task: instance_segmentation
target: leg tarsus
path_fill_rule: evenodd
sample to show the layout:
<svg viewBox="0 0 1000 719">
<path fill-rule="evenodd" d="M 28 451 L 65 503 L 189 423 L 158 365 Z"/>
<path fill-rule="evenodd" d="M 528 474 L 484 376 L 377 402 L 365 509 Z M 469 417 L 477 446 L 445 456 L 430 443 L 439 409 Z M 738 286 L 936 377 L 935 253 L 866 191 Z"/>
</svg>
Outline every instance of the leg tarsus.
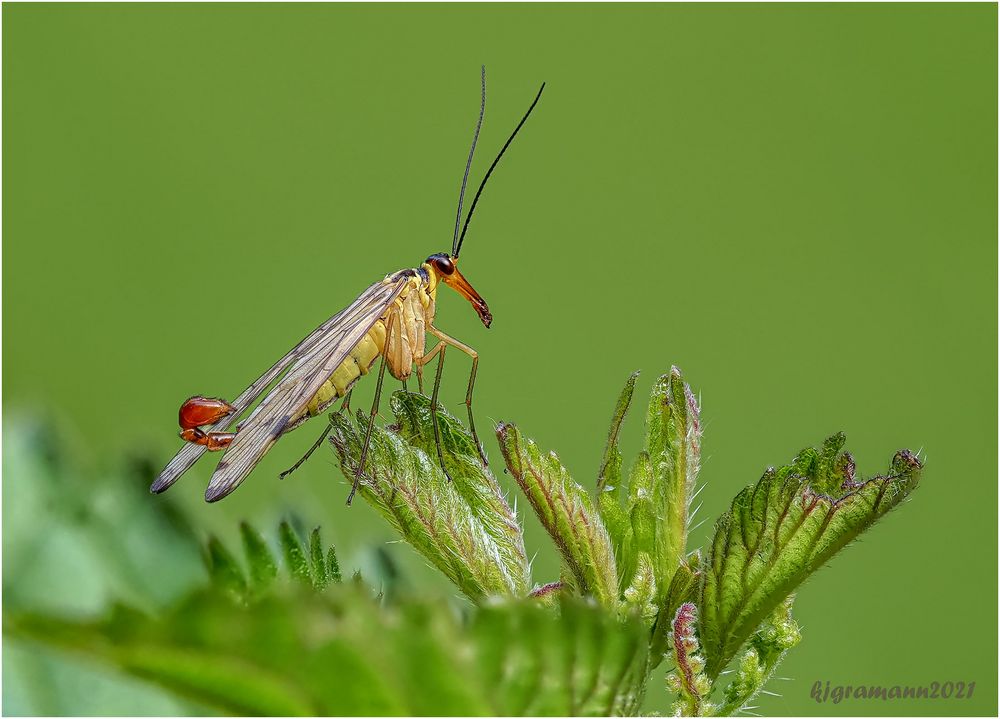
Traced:
<svg viewBox="0 0 1000 719">
<path fill-rule="evenodd" d="M 472 365 L 465 403 L 467 407 L 470 430 L 481 460 L 484 467 L 488 467 L 488 462 L 482 444 L 479 439 L 476 431 L 472 406 L 473 390 L 477 372 L 478 362 L 478 353 L 472 356 Z"/>
</svg>

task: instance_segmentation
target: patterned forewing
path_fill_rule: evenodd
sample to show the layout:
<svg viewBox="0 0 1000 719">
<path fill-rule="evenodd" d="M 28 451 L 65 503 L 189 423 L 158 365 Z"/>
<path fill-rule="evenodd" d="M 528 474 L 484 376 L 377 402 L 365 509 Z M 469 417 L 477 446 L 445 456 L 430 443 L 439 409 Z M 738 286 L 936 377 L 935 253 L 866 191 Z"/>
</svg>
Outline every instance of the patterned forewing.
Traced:
<svg viewBox="0 0 1000 719">
<path fill-rule="evenodd" d="M 231 404 L 236 408 L 234 412 L 213 425 L 206 427 L 206 432 L 222 432 L 228 430 L 238 419 L 289 366 L 298 366 L 310 353 L 321 339 L 327 338 L 332 330 L 340 325 L 351 322 L 359 308 L 369 308 L 371 303 L 383 295 L 395 298 L 398 294 L 397 282 L 389 285 L 379 281 L 367 289 L 349 306 L 324 322 L 300 342 L 241 393 Z M 154 493 L 160 493 L 166 490 L 208 450 L 205 446 L 186 442 L 149 488 Z"/>
<path fill-rule="evenodd" d="M 379 283 L 367 289 L 327 332 L 291 365 L 287 373 L 244 422 L 216 468 L 205 495 L 207 501 L 212 502 L 227 496 L 244 480 L 284 431 L 290 420 L 302 410 L 401 292 L 406 283 L 405 278 L 390 284 Z"/>
</svg>

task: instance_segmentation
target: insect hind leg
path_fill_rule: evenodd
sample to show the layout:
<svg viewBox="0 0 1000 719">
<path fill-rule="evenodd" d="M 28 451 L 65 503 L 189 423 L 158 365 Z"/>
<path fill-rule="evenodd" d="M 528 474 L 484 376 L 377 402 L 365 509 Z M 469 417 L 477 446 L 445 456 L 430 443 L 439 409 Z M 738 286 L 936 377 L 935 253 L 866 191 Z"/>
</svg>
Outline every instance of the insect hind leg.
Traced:
<svg viewBox="0 0 1000 719">
<path fill-rule="evenodd" d="M 279 474 L 279 479 L 282 480 L 298 469 L 321 445 L 332 429 L 336 415 L 349 411 L 350 398 L 352 390 L 349 389 L 345 395 L 340 409 L 336 412 L 330 413 L 328 424 L 314 443 L 301 458 L 288 469 Z"/>
<path fill-rule="evenodd" d="M 386 323 L 385 350 L 382 354 L 373 403 L 370 413 L 361 453 L 350 492 L 346 504 L 350 506 L 357 491 L 366 462 L 369 449 L 372 431 L 379 404 L 384 378 L 387 361 L 387 355 L 392 332 L 392 324 L 391 320 Z"/>
</svg>

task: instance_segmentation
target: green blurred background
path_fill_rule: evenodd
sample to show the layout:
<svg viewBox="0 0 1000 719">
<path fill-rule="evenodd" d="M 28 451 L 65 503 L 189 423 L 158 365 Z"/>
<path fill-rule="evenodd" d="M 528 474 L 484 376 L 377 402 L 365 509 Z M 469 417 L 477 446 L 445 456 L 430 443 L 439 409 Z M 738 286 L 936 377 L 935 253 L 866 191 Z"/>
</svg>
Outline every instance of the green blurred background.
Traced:
<svg viewBox="0 0 1000 719">
<path fill-rule="evenodd" d="M 782 666 L 784 698 L 762 697 L 761 714 L 995 714 L 997 707 L 997 312 L 997 5 L 742 5 L 382 6 L 256 5 L 5 5 L 3 9 L 3 365 L 5 429 L 15 411 L 55 418 L 83 477 L 99 475 L 145 453 L 162 465 L 177 448 L 176 407 L 192 393 L 233 397 L 300 338 L 383 275 L 449 248 L 457 190 L 478 103 L 479 64 L 488 66 L 488 112 L 472 177 L 477 181 L 544 79 L 546 94 L 485 191 L 463 250 L 463 269 L 497 317 L 487 332 L 464 300 L 444 290 L 437 324 L 482 353 L 476 400 L 480 427 L 507 418 L 559 454 L 579 482 L 592 487 L 614 398 L 631 370 L 643 369 L 640 390 L 675 363 L 703 399 L 705 491 L 697 547 L 734 494 L 769 466 L 843 428 L 863 473 L 882 471 L 898 447 L 923 448 L 929 465 L 915 498 L 802 587 L 795 610 L 805 637 Z M 205 461 L 155 503 L 174 503 L 199 530 L 232 538 L 244 517 L 266 528 L 293 510 L 337 544 L 349 572 L 394 534 L 364 503 L 345 508 L 346 485 L 327 449 L 284 484 L 274 478 L 313 441 L 318 425 L 283 439 L 236 495 L 210 506 L 201 497 L 213 463 Z M 971 700 L 817 704 L 808 694 L 816 679 L 844 685 L 976 681 Z M 74 712 L 171 712 L 153 692 L 99 668 L 76 666 L 63 688 L 80 692 Z M 4 713 L 31 711 L 29 665 L 37 648 L 6 645 Z M 530 517 L 527 539 L 536 581 L 554 580 L 559 563 Z M 416 586 L 447 587 L 403 544 L 386 547 Z M 459 413 L 469 364 L 450 355 L 442 396 Z M 171 548 L 141 530 L 130 541 L 148 544 L 149 562 L 163 567 Z M 32 480 L 4 466 L 5 520 L 19 484 Z M 667 711 L 666 691 L 656 683 L 647 708 Z M 626 450 L 639 446 L 638 414 L 627 427 Z M 59 508 L 45 505 L 32 521 L 49 527 Z M 4 537 L 7 562 L 23 548 Z M 368 403 L 372 382 L 355 394 Z M 500 451 L 486 438 L 496 468 Z"/>
</svg>

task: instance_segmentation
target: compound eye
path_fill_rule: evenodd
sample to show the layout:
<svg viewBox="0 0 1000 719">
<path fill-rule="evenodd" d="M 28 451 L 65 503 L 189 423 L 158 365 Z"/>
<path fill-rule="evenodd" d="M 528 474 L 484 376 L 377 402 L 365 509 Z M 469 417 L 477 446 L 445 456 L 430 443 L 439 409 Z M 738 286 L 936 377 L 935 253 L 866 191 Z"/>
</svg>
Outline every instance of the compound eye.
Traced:
<svg viewBox="0 0 1000 719">
<path fill-rule="evenodd" d="M 435 265 L 439 272 L 445 275 L 449 275 L 453 273 L 455 268 L 454 265 L 450 259 L 445 257 L 446 258 L 439 258 L 435 259 Z"/>
</svg>

